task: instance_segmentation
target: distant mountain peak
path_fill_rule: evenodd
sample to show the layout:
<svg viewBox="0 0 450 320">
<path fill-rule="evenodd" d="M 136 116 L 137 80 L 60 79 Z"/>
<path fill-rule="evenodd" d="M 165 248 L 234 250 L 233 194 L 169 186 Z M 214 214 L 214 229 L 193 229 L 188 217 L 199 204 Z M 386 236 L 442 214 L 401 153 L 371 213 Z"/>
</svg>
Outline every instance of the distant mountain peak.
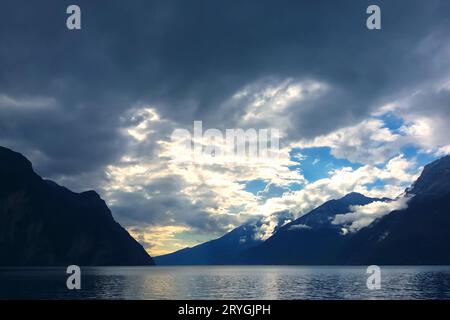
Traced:
<svg viewBox="0 0 450 320">
<path fill-rule="evenodd" d="M 411 194 L 422 196 L 424 195 L 429 196 L 441 196 L 450 193 L 450 155 L 447 155 L 426 165 L 423 170 L 420 176 L 410 189 L 407 192 Z"/>
<path fill-rule="evenodd" d="M 371 202 L 375 200 L 379 200 L 380 199 L 371 198 L 364 195 L 360 193 L 356 192 L 352 192 L 337 200 L 339 201 L 347 203 L 350 205 L 354 205 L 367 204 L 367 202 Z"/>
<path fill-rule="evenodd" d="M 30 161 L 24 156 L 20 153 L 14 151 L 8 148 L 0 146 L 0 160 L 2 164 L 3 165 L 18 166 L 22 166 L 25 168 L 30 168 L 30 170 L 32 166 Z"/>
<path fill-rule="evenodd" d="M 360 193 L 352 192 L 339 199 L 333 199 L 326 202 L 288 224 L 282 228 L 288 229 L 294 225 L 305 225 L 312 228 L 340 228 L 340 226 L 332 224 L 334 217 L 338 214 L 343 214 L 349 212 L 351 206 L 360 205 L 366 205 L 375 201 L 385 201 L 382 199 L 367 197 Z"/>
<path fill-rule="evenodd" d="M 4 147 L 0 147 L 0 176 L 7 178 L 15 178 L 16 182 L 24 178 L 33 174 L 33 170 L 31 162 L 21 154 Z"/>
<path fill-rule="evenodd" d="M 85 191 L 80 194 L 82 195 L 89 198 L 97 199 L 101 199 L 100 195 L 94 190 L 87 190 L 89 191 Z"/>
</svg>

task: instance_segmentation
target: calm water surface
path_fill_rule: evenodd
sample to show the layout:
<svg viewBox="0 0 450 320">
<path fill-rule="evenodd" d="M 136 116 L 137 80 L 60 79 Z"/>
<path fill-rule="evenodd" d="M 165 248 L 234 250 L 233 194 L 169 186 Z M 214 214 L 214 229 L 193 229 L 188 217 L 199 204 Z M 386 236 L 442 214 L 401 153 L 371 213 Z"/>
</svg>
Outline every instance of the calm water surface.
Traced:
<svg viewBox="0 0 450 320">
<path fill-rule="evenodd" d="M 66 285 L 67 276 L 64 269 L 54 268 L 0 269 L 0 299 L 155 299 L 450 299 L 450 266 L 382 267 L 382 282 L 380 290 L 372 291 L 366 288 L 367 275 L 365 266 L 358 267 L 290 266 L 227 266 L 165 267 L 118 267 L 82 268 L 82 290 L 67 290 Z"/>
</svg>

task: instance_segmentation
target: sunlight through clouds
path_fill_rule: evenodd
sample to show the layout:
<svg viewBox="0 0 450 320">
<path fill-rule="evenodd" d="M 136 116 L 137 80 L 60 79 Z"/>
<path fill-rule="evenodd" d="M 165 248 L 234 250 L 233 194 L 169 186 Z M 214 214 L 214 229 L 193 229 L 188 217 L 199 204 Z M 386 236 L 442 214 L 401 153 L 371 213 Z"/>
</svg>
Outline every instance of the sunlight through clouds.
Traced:
<svg viewBox="0 0 450 320">
<path fill-rule="evenodd" d="M 350 192 L 359 192 L 372 197 L 388 197 L 393 199 L 403 193 L 406 187 L 416 179 L 421 170 L 413 159 L 407 159 L 402 153 L 403 146 L 411 142 L 413 137 L 420 133 L 426 136 L 428 131 L 418 128 L 425 125 L 423 121 L 404 124 L 397 130 L 388 126 L 379 116 L 365 120 L 353 126 L 344 127 L 326 135 L 300 141 L 288 140 L 285 131 L 280 132 L 285 142 L 278 152 L 276 161 L 270 158 L 254 159 L 232 153 L 196 154 L 192 158 L 191 142 L 170 139 L 170 133 L 181 125 L 161 117 L 154 108 L 140 107 L 129 112 L 124 121 L 127 125 L 122 131 L 129 139 L 128 147 L 120 162 L 106 166 L 107 181 L 103 187 L 106 198 L 118 215 L 126 215 L 127 225 L 142 242 L 148 242 L 151 233 L 163 228 L 171 230 L 169 238 L 163 238 L 155 246 L 166 252 L 178 249 L 186 235 L 181 230 L 201 234 L 220 235 L 246 222 L 252 217 L 261 217 L 259 230 L 254 234 L 257 239 L 266 239 L 271 236 L 279 222 L 279 214 L 289 212 L 297 218 L 328 200 L 339 198 Z M 285 121 L 282 116 L 291 103 L 318 96 L 328 87 L 318 82 L 298 82 L 288 79 L 270 86 L 247 87 L 233 96 L 235 100 L 247 99 L 249 113 L 241 120 L 245 122 Z M 355 167 L 331 167 L 324 178 L 309 182 L 302 175 L 302 163 L 309 159 L 301 153 L 302 148 L 316 148 L 330 147 L 330 159 L 344 159 L 356 164 Z M 202 149 L 212 145 L 227 150 L 226 140 L 192 141 L 200 144 Z M 251 192 L 245 188 L 248 181 L 261 181 L 266 185 L 260 192 Z M 142 222 L 150 225 L 145 231 L 137 227 Z M 273 187 L 283 188 L 277 193 L 270 193 Z M 392 104 L 389 108 L 394 113 L 397 104 Z M 315 157 L 313 167 L 322 160 Z M 130 202 L 134 202 L 132 208 L 123 205 Z M 291 150 L 301 150 L 291 155 Z M 192 128 L 184 128 L 192 133 Z M 361 223 L 355 222 L 354 228 Z M 364 221 L 371 220 L 364 216 Z"/>
</svg>

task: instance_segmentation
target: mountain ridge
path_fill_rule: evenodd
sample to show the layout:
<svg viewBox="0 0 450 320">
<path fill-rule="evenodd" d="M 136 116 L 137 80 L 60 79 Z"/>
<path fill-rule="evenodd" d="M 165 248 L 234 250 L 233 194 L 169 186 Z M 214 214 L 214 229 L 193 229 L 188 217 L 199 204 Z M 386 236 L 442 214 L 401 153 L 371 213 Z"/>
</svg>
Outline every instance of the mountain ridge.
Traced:
<svg viewBox="0 0 450 320">
<path fill-rule="evenodd" d="M 426 165 L 418 179 L 398 198 L 394 200 L 387 198 L 369 198 L 356 192 L 352 192 L 339 199 L 330 200 L 293 221 L 279 227 L 268 239 L 254 243 L 249 247 L 244 249 L 234 246 L 237 254 L 232 257 L 225 255 L 222 264 L 276 264 L 333 265 L 400 264 L 450 264 L 450 156 L 445 156 Z M 336 223 L 332 220 L 336 215 L 350 213 L 350 206 L 362 206 L 375 202 L 388 202 L 400 200 L 402 196 L 407 198 L 407 206 L 388 212 L 361 229 L 345 234 L 340 229 L 345 225 Z M 189 252 L 197 247 L 202 247 L 205 243 L 192 248 L 186 248 L 180 251 L 185 256 L 183 264 L 189 264 Z M 227 236 L 227 233 L 222 237 L 209 242 L 215 242 Z M 174 252 L 164 257 L 174 257 Z M 168 264 L 176 264 L 176 258 Z"/>
<path fill-rule="evenodd" d="M 259 246 L 263 245 L 266 241 L 256 238 L 256 235 L 262 223 L 262 219 L 257 221 L 245 224 L 238 227 L 218 238 L 198 245 L 191 248 L 185 248 L 175 252 L 160 256 L 155 257 L 155 261 L 159 264 L 164 265 L 170 265 L 227 264 L 239 264 L 242 262 L 249 263 L 249 259 L 242 259 L 240 255 Z M 283 224 L 286 220 L 286 216 L 280 213 L 281 218 L 271 237 L 276 234 L 297 225 L 304 225 L 310 227 L 324 226 L 326 224 L 335 233 L 340 233 L 339 226 L 332 225 L 330 217 L 334 217 L 337 213 L 344 213 L 348 212 L 350 206 L 367 204 L 382 199 L 366 197 L 360 193 L 352 192 L 339 199 L 333 199 L 328 201 L 297 219 L 289 223 Z M 245 242 L 242 244 L 238 241 L 245 237 Z"/>
<path fill-rule="evenodd" d="M 285 239 L 279 240 L 281 234 L 275 234 L 264 243 L 247 251 L 242 254 L 242 262 L 250 264 L 298 264 L 365 265 L 369 264 L 388 265 L 427 265 L 450 264 L 450 155 L 434 161 L 426 166 L 417 180 L 405 193 L 404 197 L 411 197 L 407 203 L 407 207 L 389 212 L 357 231 L 346 235 L 339 235 L 329 229 L 301 229 L 304 235 L 303 242 L 295 239 Z M 272 242 L 276 242 L 277 238 L 281 245 L 271 250 L 267 246 Z M 281 246 L 289 242 L 289 246 Z M 303 215 L 298 220 L 305 219 Z M 283 255 L 283 250 L 289 251 Z"/>
<path fill-rule="evenodd" d="M 154 265 L 153 260 L 139 243 L 129 235 L 127 231 L 115 221 L 109 209 L 98 193 L 92 190 L 76 193 L 50 180 L 44 180 L 34 172 L 31 162 L 21 154 L 0 146 L 0 266 L 64 266 L 73 264 L 86 266 L 93 265 Z"/>
</svg>

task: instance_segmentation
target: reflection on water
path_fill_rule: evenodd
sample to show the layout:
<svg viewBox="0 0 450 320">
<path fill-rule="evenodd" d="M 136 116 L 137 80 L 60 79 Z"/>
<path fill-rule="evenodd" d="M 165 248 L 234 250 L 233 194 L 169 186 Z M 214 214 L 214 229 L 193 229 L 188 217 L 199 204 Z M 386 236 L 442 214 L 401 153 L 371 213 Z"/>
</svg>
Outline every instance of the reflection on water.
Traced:
<svg viewBox="0 0 450 320">
<path fill-rule="evenodd" d="M 0 299 L 20 298 L 25 299 L 450 299 L 450 266 L 382 267 L 382 283 L 381 290 L 369 291 L 366 286 L 366 267 L 330 267 L 280 266 L 210 266 L 186 267 L 118 267 L 82 268 L 82 289 L 69 291 L 66 287 L 67 276 L 63 268 L 38 268 L 0 269 Z"/>
</svg>

